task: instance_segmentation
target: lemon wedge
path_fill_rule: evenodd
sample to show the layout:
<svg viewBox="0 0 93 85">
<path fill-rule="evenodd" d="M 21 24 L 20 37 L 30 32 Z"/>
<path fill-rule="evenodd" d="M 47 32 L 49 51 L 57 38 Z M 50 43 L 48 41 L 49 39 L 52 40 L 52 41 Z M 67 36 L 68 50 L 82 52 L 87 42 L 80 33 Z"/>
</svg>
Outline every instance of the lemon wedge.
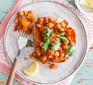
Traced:
<svg viewBox="0 0 93 85">
<path fill-rule="evenodd" d="M 88 7 L 93 8 L 93 0 L 80 0 L 80 4 L 85 6 Z"/>
<path fill-rule="evenodd" d="M 34 76 L 38 73 L 39 69 L 39 65 L 37 61 L 35 61 L 30 67 L 23 70 L 23 72 L 26 74 L 24 75 L 31 77 L 29 76 Z"/>
</svg>

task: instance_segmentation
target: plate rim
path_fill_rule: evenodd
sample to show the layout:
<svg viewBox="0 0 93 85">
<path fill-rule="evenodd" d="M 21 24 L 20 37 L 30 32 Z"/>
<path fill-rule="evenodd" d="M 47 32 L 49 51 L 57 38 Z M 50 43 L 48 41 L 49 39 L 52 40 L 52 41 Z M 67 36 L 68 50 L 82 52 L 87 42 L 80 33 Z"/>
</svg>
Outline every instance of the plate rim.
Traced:
<svg viewBox="0 0 93 85">
<path fill-rule="evenodd" d="M 84 61 L 86 57 L 86 55 L 88 51 L 88 38 L 87 34 L 88 36 L 86 29 L 86 28 L 81 19 L 76 13 L 75 11 L 74 13 L 74 10 L 68 7 L 64 4 L 60 2 L 56 1 L 33 1 L 35 2 L 28 3 L 19 8 L 12 16 L 9 21 L 6 27 L 6 29 L 4 35 L 4 43 L 5 55 L 8 60 L 10 66 L 12 66 L 12 63 L 9 57 L 8 53 L 6 49 L 6 37 L 5 37 L 7 33 L 8 28 L 11 21 L 15 16 L 17 13 L 17 12 L 26 7 L 33 4 L 43 2 L 49 2 L 58 4 L 63 6 L 75 14 L 78 18 L 83 27 L 85 33 L 86 39 L 86 46 L 84 47 L 85 49 L 85 51 L 83 55 L 84 56 L 82 60 L 81 62 L 80 60 L 80 62 L 76 69 L 73 69 L 75 70 L 71 72 L 68 76 L 63 79 L 61 79 L 55 82 L 48 83 L 44 83 L 38 82 L 31 80 L 24 76 L 17 70 L 16 71 L 17 74 L 24 79 L 26 78 L 27 81 L 38 84 L 52 84 L 57 83 L 63 81 L 68 78 L 76 72 L 77 72 L 79 68 L 80 68 Z"/>
</svg>

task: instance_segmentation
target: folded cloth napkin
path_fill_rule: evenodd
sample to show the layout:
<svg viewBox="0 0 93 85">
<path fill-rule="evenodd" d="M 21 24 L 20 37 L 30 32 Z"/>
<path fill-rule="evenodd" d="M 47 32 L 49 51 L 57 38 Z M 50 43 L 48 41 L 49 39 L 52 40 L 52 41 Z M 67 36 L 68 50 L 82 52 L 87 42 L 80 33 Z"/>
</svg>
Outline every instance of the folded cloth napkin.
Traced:
<svg viewBox="0 0 93 85">
<path fill-rule="evenodd" d="M 5 18 L 1 25 L 0 26 L 0 36 L 1 40 L 0 38 L 0 71 L 6 74 L 9 74 L 10 68 L 9 64 L 4 52 L 4 49 L 3 44 L 4 46 L 3 41 L 3 37 L 1 39 L 1 35 L 2 37 L 4 33 L 5 28 L 7 24 L 7 23 L 16 10 L 18 8 L 19 8 L 28 3 L 39 1 L 40 0 L 16 0 L 16 2 L 8 14 Z M 90 47 L 90 46 L 93 41 L 92 39 L 93 35 L 93 18 L 85 15 L 83 14 L 76 8 L 69 3 L 68 3 L 64 0 L 43 0 L 46 1 L 52 1 L 61 3 L 67 6 L 68 7 L 69 7 L 75 12 L 76 12 L 81 19 L 85 26 L 88 34 L 88 47 Z M 75 74 L 75 73 L 68 78 L 63 81 L 60 82 L 54 85 L 70 85 L 71 81 L 73 78 Z M 15 79 L 22 83 L 26 85 L 35 85 L 33 84 L 32 83 L 27 81 L 28 80 L 21 78 L 17 73 L 15 76 Z"/>
</svg>

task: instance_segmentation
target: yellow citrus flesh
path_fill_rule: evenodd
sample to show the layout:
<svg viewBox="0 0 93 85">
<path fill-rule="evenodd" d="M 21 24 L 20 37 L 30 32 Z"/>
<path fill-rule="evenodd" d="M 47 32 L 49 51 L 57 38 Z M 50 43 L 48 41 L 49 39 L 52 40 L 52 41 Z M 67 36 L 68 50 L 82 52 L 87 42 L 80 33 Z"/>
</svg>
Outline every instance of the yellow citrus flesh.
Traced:
<svg viewBox="0 0 93 85">
<path fill-rule="evenodd" d="M 88 7 L 93 8 L 93 0 L 80 0 L 80 4 L 85 6 Z"/>
<path fill-rule="evenodd" d="M 39 69 L 39 65 L 37 61 L 35 61 L 30 67 L 23 70 L 23 72 L 26 74 L 24 75 L 31 77 L 29 76 L 34 76 L 38 73 Z"/>
</svg>

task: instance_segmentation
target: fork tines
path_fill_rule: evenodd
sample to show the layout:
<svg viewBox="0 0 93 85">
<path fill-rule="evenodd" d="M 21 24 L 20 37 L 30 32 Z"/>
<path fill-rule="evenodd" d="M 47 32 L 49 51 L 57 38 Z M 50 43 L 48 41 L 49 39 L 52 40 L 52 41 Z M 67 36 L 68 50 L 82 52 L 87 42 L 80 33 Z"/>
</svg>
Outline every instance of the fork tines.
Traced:
<svg viewBox="0 0 93 85">
<path fill-rule="evenodd" d="M 20 35 L 21 37 L 25 37 L 26 39 L 27 35 L 23 30 L 21 32 L 20 30 Z"/>
</svg>

